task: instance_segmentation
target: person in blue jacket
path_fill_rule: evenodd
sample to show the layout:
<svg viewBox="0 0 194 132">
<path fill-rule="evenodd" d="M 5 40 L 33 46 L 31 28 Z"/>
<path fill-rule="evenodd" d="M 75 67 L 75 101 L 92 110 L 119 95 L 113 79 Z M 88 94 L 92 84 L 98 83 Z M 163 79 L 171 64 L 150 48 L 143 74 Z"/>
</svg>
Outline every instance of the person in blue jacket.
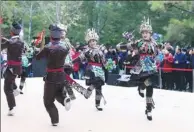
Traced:
<svg viewBox="0 0 194 132">
<path fill-rule="evenodd" d="M 175 81 L 176 89 L 176 90 L 181 91 L 186 90 L 184 87 L 184 71 L 181 71 L 181 69 L 184 69 L 186 64 L 186 55 L 181 52 L 181 48 L 179 47 L 177 47 L 176 50 L 176 52 L 174 56 L 174 68 L 177 68 L 177 70 L 174 70 Z"/>
</svg>

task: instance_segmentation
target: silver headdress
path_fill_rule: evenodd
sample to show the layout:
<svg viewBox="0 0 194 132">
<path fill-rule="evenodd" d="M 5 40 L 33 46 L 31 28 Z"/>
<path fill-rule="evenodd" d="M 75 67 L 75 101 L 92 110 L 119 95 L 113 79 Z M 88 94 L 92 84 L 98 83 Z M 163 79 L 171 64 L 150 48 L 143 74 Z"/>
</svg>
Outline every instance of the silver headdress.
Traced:
<svg viewBox="0 0 194 132">
<path fill-rule="evenodd" d="M 142 31 L 147 31 L 151 33 L 152 33 L 152 29 L 151 22 L 149 18 L 146 20 L 145 16 L 144 19 L 145 20 L 143 20 L 141 25 L 140 26 L 140 33 L 144 32 Z"/>
<path fill-rule="evenodd" d="M 99 37 L 95 30 L 96 29 L 91 28 L 93 29 L 88 29 L 85 36 L 85 41 L 88 43 L 90 40 L 94 40 L 98 41 L 99 39 Z"/>
<path fill-rule="evenodd" d="M 122 35 L 123 37 L 129 41 L 132 41 L 134 38 L 134 34 L 133 36 L 134 30 L 131 32 L 124 32 Z"/>
<path fill-rule="evenodd" d="M 59 23 L 60 24 L 57 24 L 58 27 L 64 31 L 67 32 L 67 26 Z"/>
</svg>

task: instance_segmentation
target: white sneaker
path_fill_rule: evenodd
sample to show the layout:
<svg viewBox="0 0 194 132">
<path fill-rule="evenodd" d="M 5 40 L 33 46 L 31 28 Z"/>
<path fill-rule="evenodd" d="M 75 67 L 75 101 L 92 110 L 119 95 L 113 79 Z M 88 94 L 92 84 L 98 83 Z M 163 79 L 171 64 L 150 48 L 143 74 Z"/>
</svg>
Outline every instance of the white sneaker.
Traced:
<svg viewBox="0 0 194 132">
<path fill-rule="evenodd" d="M 58 125 L 58 123 L 54 123 L 51 125 L 56 126 Z"/>
<path fill-rule="evenodd" d="M 71 106 L 71 99 L 68 97 L 67 96 L 64 100 L 65 109 L 68 111 L 70 110 Z"/>
<path fill-rule="evenodd" d="M 20 93 L 21 92 L 17 89 L 13 90 L 13 92 L 14 96 L 18 96 Z"/>
<path fill-rule="evenodd" d="M 14 109 L 10 110 L 9 109 L 8 116 L 14 116 Z"/>
<path fill-rule="evenodd" d="M 147 112 L 147 116 L 151 117 L 152 115 L 152 113 L 151 112 Z"/>
</svg>

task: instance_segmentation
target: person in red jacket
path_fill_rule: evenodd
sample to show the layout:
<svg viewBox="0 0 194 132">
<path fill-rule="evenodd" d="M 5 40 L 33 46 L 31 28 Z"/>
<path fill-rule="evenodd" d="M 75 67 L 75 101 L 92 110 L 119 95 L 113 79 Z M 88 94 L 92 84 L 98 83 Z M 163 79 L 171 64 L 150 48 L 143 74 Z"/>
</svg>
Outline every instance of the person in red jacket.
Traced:
<svg viewBox="0 0 194 132">
<path fill-rule="evenodd" d="M 80 66 L 80 62 L 75 62 L 73 65 L 73 79 L 79 79 L 79 74 Z M 72 57 L 73 59 L 78 57 L 80 54 L 79 52 L 76 52 L 76 49 L 72 49 L 71 53 L 72 51 Z"/>
<path fill-rule="evenodd" d="M 173 88 L 172 72 L 173 62 L 174 61 L 173 56 L 169 51 L 170 50 L 169 48 L 164 50 L 164 55 L 162 74 L 162 83 L 163 89 L 168 89 L 172 90 Z"/>
<path fill-rule="evenodd" d="M 80 64 L 81 63 L 77 62 L 73 64 L 73 71 L 74 69 L 73 74 L 73 79 L 79 79 L 79 68 Z"/>
</svg>

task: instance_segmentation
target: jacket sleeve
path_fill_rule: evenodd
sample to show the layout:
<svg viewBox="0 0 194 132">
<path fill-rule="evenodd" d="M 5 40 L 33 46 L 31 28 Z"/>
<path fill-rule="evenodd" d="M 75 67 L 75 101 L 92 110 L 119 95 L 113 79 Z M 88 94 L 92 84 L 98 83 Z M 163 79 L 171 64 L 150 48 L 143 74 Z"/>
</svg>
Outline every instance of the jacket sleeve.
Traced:
<svg viewBox="0 0 194 132">
<path fill-rule="evenodd" d="M 41 58 L 46 57 L 47 53 L 47 47 L 44 47 L 36 56 L 36 60 L 40 60 Z"/>
<path fill-rule="evenodd" d="M 179 63 L 186 63 L 186 55 L 182 54 L 182 56 Z"/>
<path fill-rule="evenodd" d="M 177 56 L 175 53 L 174 58 L 174 64 L 177 60 L 178 62 Z"/>
<path fill-rule="evenodd" d="M 72 59 L 72 62 L 73 64 L 77 62 L 80 62 L 85 59 L 85 57 L 84 53 L 81 52 L 79 56 L 75 58 Z"/>
<path fill-rule="evenodd" d="M 9 40 L 5 38 L 1 38 L 3 39 L 0 41 L 2 41 L 1 46 L 1 50 L 8 48 L 9 42 Z"/>
</svg>

